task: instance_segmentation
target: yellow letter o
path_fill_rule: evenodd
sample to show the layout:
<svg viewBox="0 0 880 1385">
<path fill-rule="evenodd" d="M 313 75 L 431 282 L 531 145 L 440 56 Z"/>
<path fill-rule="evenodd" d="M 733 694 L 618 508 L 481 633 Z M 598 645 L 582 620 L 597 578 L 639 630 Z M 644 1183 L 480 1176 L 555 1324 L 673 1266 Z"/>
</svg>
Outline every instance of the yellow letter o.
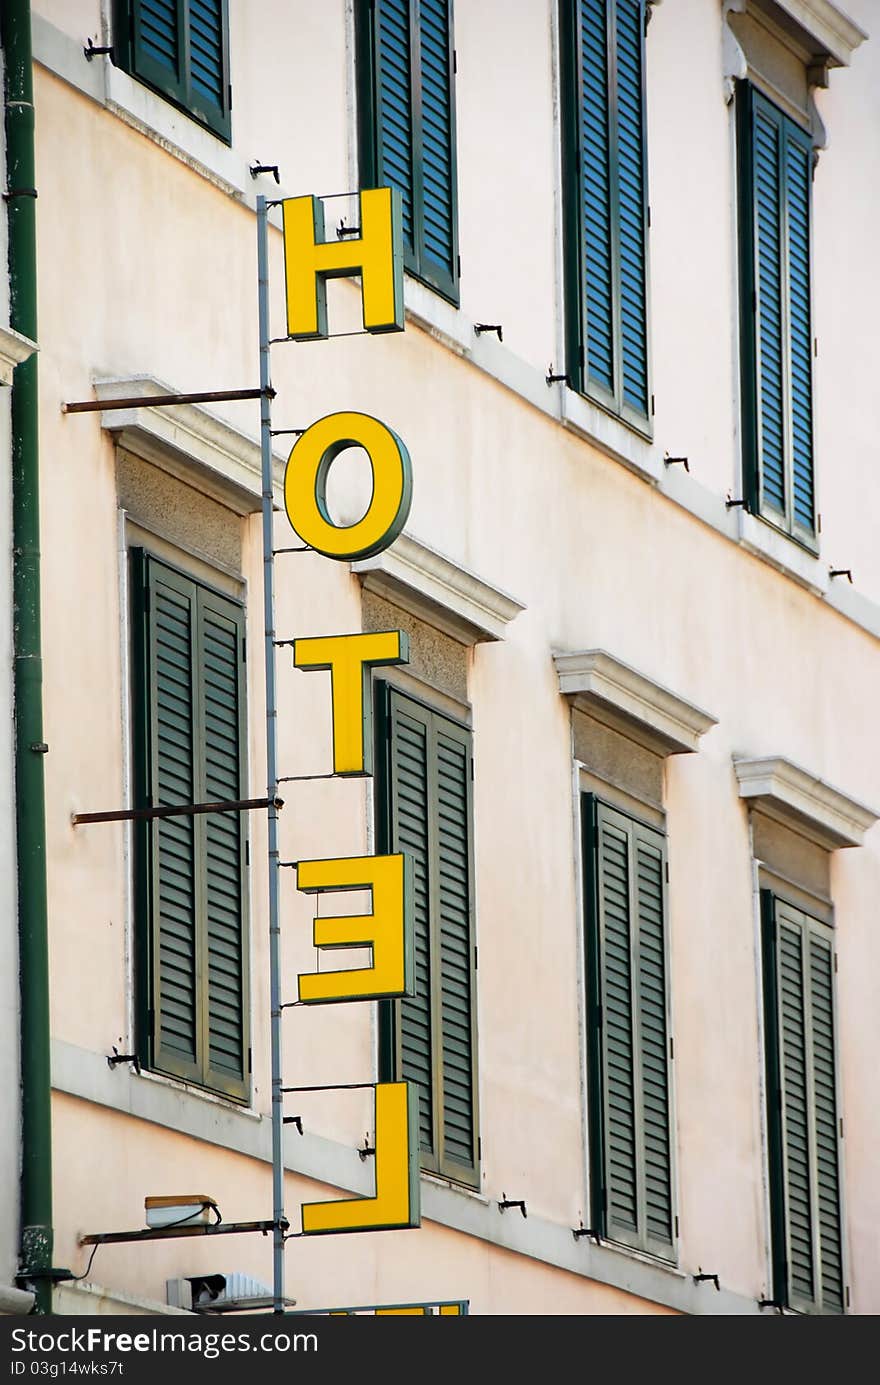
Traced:
<svg viewBox="0 0 880 1385">
<path fill-rule="evenodd" d="M 284 486 L 285 510 L 295 532 L 314 550 L 337 561 L 368 558 L 386 549 L 402 531 L 410 510 L 412 495 L 412 474 L 409 453 L 400 438 L 377 418 L 356 412 L 336 412 L 317 421 L 306 430 L 293 446 L 286 468 Z M 360 446 L 368 453 L 372 469 L 373 487 L 369 507 L 361 519 L 347 527 L 334 524 L 326 505 L 327 478 L 333 462 L 346 448 Z"/>
</svg>

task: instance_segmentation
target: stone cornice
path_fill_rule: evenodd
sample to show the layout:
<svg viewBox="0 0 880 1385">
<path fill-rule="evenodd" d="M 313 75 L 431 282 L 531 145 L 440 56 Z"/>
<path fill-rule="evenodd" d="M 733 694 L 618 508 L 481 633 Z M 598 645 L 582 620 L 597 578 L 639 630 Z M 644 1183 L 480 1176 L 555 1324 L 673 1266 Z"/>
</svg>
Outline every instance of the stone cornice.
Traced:
<svg viewBox="0 0 880 1385">
<path fill-rule="evenodd" d="M 656 754 L 663 756 L 696 751 L 700 737 L 717 723 L 717 719 L 603 650 L 555 654 L 554 659 L 561 693 L 572 701 L 572 705 L 618 730 Z"/>
<path fill-rule="evenodd" d="M 752 11 L 764 14 L 800 48 L 801 56 L 807 55 L 813 64 L 838 67 L 849 65 L 855 51 L 868 36 L 833 0 L 725 0 L 725 15 Z"/>
<path fill-rule="evenodd" d="M 261 457 L 260 443 L 199 405 L 187 404 L 168 406 L 135 405 L 125 409 L 102 411 L 101 426 L 113 435 L 118 445 L 159 467 L 242 515 L 259 512 L 262 502 Z M 99 401 L 173 392 L 173 387 L 147 376 L 95 380 L 94 389 Z M 273 458 L 273 485 L 278 503 L 283 482 L 283 459 Z"/>
<path fill-rule="evenodd" d="M 39 349 L 37 345 L 27 337 L 7 327 L 0 326 L 0 384 L 8 386 L 12 384 L 12 379 L 14 368 Z"/>
<path fill-rule="evenodd" d="M 865 833 L 880 817 L 878 813 L 784 758 L 777 756 L 756 758 L 734 757 L 734 766 L 741 796 L 763 812 L 828 850 L 862 845 Z"/>
<path fill-rule="evenodd" d="M 432 549 L 408 533 L 404 533 L 384 552 L 371 558 L 353 562 L 351 566 L 365 588 L 388 600 L 466 645 L 504 639 L 507 624 L 525 608 L 523 604 L 450 559 Z"/>
</svg>

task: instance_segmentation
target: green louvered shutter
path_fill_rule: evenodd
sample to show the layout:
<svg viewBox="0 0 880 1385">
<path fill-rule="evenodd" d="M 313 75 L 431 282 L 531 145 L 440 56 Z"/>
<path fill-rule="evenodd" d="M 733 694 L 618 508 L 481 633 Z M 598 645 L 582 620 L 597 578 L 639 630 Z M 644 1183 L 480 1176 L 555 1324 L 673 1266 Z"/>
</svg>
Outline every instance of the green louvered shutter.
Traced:
<svg viewBox="0 0 880 1385">
<path fill-rule="evenodd" d="M 812 337 L 810 295 L 810 262 L 812 147 L 809 135 L 746 82 L 738 90 L 741 265 L 741 338 L 744 456 L 748 500 L 752 508 L 809 545 L 814 545 L 816 528 L 813 453 L 812 384 Z"/>
<path fill-rule="evenodd" d="M 644 429 L 650 414 L 647 299 L 647 239 L 648 217 L 646 171 L 644 48 L 645 13 L 643 0 L 562 0 L 565 76 L 564 97 L 568 352 L 570 378 L 601 404 Z"/>
<path fill-rule="evenodd" d="M 229 39 L 228 32 L 227 0 L 114 0 L 114 61 L 202 122 L 228 142 L 230 135 Z"/>
<path fill-rule="evenodd" d="M 772 1230 L 777 1300 L 805 1312 L 843 1313 L 845 1296 L 835 1044 L 834 957 L 831 929 L 766 890 L 761 892 L 764 930 L 769 1126 L 770 1131 Z"/>
<path fill-rule="evenodd" d="M 670 1060 L 665 922 L 666 868 L 664 836 L 584 794 L 583 811 L 588 980 L 591 1111 L 591 1162 L 595 1223 L 607 1238 L 673 1259 L 676 1231 L 671 1125 Z"/>
<path fill-rule="evenodd" d="M 418 1086 L 423 1166 L 465 1183 L 478 1183 L 477 1136 L 476 1041 L 472 881 L 470 732 L 383 683 L 377 684 L 385 705 L 380 721 L 379 798 L 382 819 L 382 849 L 407 851 L 414 860 L 415 893 L 416 995 L 384 1008 L 385 1022 L 391 1031 L 385 1075 L 408 1079 Z"/>
<path fill-rule="evenodd" d="M 237 1096 L 245 1092 L 247 1039 L 245 1005 L 247 990 L 246 888 L 245 870 L 246 838 L 244 813 L 208 814 L 200 819 L 205 867 L 205 922 L 207 1029 L 206 1067 L 209 1084 Z M 199 790 L 206 802 L 242 799 L 244 700 L 242 645 L 244 635 L 241 609 L 201 587 L 198 592 L 203 778 Z"/>
<path fill-rule="evenodd" d="M 357 10 L 360 149 L 362 186 L 394 185 L 401 192 L 406 268 L 456 303 L 458 295 L 458 249 L 454 94 L 454 56 L 451 0 L 358 0 Z"/>
<path fill-rule="evenodd" d="M 246 815 L 234 813 L 172 817 L 140 823 L 137 830 L 137 894 L 143 1051 L 145 1064 L 239 1099 L 247 1097 Z M 140 550 L 132 550 L 133 678 L 136 795 L 139 806 L 161 806 L 241 798 L 244 760 L 243 613 L 238 606 Z"/>
</svg>

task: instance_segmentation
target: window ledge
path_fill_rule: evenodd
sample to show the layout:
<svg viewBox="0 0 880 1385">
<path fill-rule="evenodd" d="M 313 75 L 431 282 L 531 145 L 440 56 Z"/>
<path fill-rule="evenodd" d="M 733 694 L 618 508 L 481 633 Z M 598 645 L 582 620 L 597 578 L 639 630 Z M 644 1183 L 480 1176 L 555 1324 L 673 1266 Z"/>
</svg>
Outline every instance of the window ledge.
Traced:
<svg viewBox="0 0 880 1385">
<path fill-rule="evenodd" d="M 571 388 L 561 385 L 561 422 L 574 432 L 590 441 L 608 455 L 620 462 L 641 477 L 656 485 L 660 484 L 664 470 L 663 462 L 655 445 L 635 430 Z"/>
<path fill-rule="evenodd" d="M 738 540 L 745 549 L 768 562 L 776 569 L 816 594 L 825 597 L 828 591 L 829 581 L 827 568 L 795 540 L 776 528 L 771 523 L 740 508 L 739 512 L 738 531 Z"/>
<path fill-rule="evenodd" d="M 16 366 L 31 356 L 39 348 L 33 341 L 12 329 L 0 326 L 0 384 L 8 386 L 12 384 L 13 373 Z"/>
<path fill-rule="evenodd" d="M 796 831 L 826 850 L 863 845 L 865 832 L 880 818 L 880 813 L 866 806 L 784 758 L 778 757 L 734 758 L 734 768 L 739 784 L 739 795 L 760 808 L 767 815 Z"/>
<path fill-rule="evenodd" d="M 700 737 L 718 722 L 716 718 L 602 650 L 555 654 L 554 663 L 559 679 L 560 692 L 576 707 L 624 734 L 653 753 L 663 756 L 696 751 Z"/>
<path fill-rule="evenodd" d="M 262 505 L 261 456 L 260 443 L 197 404 L 166 406 L 135 405 L 129 408 L 101 412 L 101 426 L 113 435 L 117 444 L 148 461 L 242 515 L 259 512 Z M 173 387 L 147 376 L 95 380 L 95 394 L 100 401 L 175 392 Z M 281 502 L 284 461 L 276 455 L 273 465 L 276 506 Z"/>
<path fill-rule="evenodd" d="M 466 645 L 504 639 L 506 627 L 525 607 L 522 603 L 426 545 L 409 534 L 403 533 L 389 549 L 371 558 L 353 562 L 351 567 L 365 588 L 388 600 Z"/>
</svg>

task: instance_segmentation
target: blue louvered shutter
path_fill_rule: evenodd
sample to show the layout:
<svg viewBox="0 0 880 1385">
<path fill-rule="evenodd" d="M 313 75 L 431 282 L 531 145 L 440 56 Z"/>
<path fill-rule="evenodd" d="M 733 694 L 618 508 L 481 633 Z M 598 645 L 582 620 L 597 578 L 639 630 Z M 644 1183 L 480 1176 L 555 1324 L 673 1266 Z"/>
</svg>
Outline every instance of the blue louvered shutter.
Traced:
<svg viewBox="0 0 880 1385">
<path fill-rule="evenodd" d="M 360 0 L 357 10 L 360 141 L 362 185 L 394 185 L 401 192 L 406 268 L 449 298 L 458 301 L 458 260 L 454 98 L 453 94 L 454 60 L 451 0 Z"/>
<path fill-rule="evenodd" d="M 247 1095 L 246 825 L 244 813 L 166 817 L 141 824 L 138 835 L 138 908 L 143 972 L 144 1058 L 148 1065 L 241 1100 Z M 244 724 L 242 649 L 243 621 L 240 607 L 137 549 L 132 554 L 134 679 L 137 795 L 145 807 L 242 798 Z"/>
<path fill-rule="evenodd" d="M 478 1182 L 475 1007 L 472 883 L 470 732 L 384 684 L 386 701 L 384 755 L 380 754 L 380 799 L 387 805 L 387 848 L 406 851 L 414 861 L 416 995 L 393 1004 L 394 1051 L 387 1075 L 410 1080 L 418 1087 L 422 1166 L 471 1185 Z"/>
<path fill-rule="evenodd" d="M 830 929 L 766 890 L 762 892 L 765 956 L 765 996 L 767 1007 L 767 1059 L 774 1259 L 777 1299 L 787 1306 L 807 1312 L 843 1313 L 845 1289 L 840 1189 L 839 1120 L 837 1107 L 833 981 L 834 955 Z"/>
<path fill-rule="evenodd" d="M 676 1238 L 671 1122 L 665 920 L 665 842 L 663 836 L 585 794 L 584 799 L 585 888 L 588 905 L 588 960 L 590 1004 L 591 1162 L 595 1221 L 607 1238 L 671 1259 Z"/>
<path fill-rule="evenodd" d="M 649 415 L 647 296 L 647 214 L 643 0 L 568 0 L 567 42 L 571 49 L 566 102 L 568 235 L 576 272 L 569 275 L 569 316 L 575 330 L 569 333 L 576 368 L 570 372 L 584 390 L 613 411 L 642 427 Z"/>
<path fill-rule="evenodd" d="M 812 334 L 810 297 L 811 145 L 809 135 L 747 83 L 740 88 L 740 175 L 743 383 L 745 458 L 751 506 L 793 535 L 813 544 L 816 527 L 814 484 L 812 394 Z"/>
<path fill-rule="evenodd" d="M 229 50 L 227 0 L 115 0 L 114 59 L 229 142 L 230 133 Z"/>
</svg>

